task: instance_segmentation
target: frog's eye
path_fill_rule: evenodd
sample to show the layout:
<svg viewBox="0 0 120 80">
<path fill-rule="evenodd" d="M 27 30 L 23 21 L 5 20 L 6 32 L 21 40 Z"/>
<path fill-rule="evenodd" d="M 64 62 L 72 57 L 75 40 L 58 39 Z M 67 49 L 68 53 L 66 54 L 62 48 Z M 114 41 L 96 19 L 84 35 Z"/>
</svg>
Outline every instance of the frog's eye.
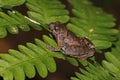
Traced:
<svg viewBox="0 0 120 80">
<path fill-rule="evenodd" d="M 92 43 L 92 42 L 86 39 L 84 41 L 87 46 L 91 48 L 95 48 L 95 47 Z"/>
<path fill-rule="evenodd" d="M 91 46 L 92 44 L 88 42 L 86 42 L 86 45 Z"/>
</svg>

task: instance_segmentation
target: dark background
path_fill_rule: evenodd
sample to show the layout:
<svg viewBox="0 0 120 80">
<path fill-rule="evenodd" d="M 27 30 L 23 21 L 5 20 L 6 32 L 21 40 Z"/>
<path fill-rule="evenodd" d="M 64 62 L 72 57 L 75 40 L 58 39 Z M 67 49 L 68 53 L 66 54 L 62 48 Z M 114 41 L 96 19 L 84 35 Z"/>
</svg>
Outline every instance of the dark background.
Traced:
<svg viewBox="0 0 120 80">
<path fill-rule="evenodd" d="M 47 31 L 46 30 L 38 31 L 31 28 L 31 31 L 27 32 L 24 32 L 20 30 L 20 33 L 16 35 L 8 34 L 8 36 L 6 38 L 2 39 L 0 39 L 0 53 L 7 53 L 8 51 L 8 49 L 17 49 L 18 44 L 22 44 L 25 45 L 27 41 L 28 42 L 33 42 L 34 44 L 34 38 L 40 38 L 41 40 L 41 35 L 46 34 L 47 34 Z M 57 71 L 54 73 L 49 73 L 48 77 L 44 79 L 43 79 L 37 74 L 35 78 L 33 79 L 25 79 L 27 80 L 70 80 L 69 78 L 71 77 L 69 76 L 74 76 L 74 72 L 79 70 L 78 69 L 78 68 L 73 66 L 69 63 L 66 61 L 58 59 L 55 59 L 57 64 Z M 113 15 L 116 19 L 116 26 L 114 27 L 118 28 L 120 25 L 120 0 L 91 0 L 94 4 L 96 6 L 103 8 L 104 11 L 108 13 Z M 23 6 L 12 8 L 17 10 L 19 11 L 25 15 L 26 15 L 27 10 L 29 10 L 24 6 L 26 5 L 21 5 Z M 71 10 L 71 6 L 68 4 L 67 0 L 60 0 L 62 3 L 67 5 L 66 9 L 67 8 L 69 10 Z M 100 56 L 99 59 L 101 58 Z M 71 13 L 70 15 L 72 15 Z M 0 79 L 1 80 L 2 78 Z"/>
</svg>

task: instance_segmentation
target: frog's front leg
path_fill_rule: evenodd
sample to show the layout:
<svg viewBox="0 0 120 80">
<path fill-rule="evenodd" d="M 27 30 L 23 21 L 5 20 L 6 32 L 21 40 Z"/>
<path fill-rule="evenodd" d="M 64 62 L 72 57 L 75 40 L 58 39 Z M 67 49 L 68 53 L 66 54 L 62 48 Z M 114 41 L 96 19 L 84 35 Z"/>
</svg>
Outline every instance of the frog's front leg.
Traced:
<svg viewBox="0 0 120 80">
<path fill-rule="evenodd" d="M 64 42 L 62 37 L 60 36 L 58 36 L 57 41 L 58 48 L 60 48 L 64 47 L 64 43 L 63 45 Z"/>
<path fill-rule="evenodd" d="M 57 44 L 58 46 L 56 48 L 51 46 L 47 46 L 48 49 L 52 51 L 61 51 L 63 46 L 63 45 L 60 39 L 58 37 Z"/>
</svg>

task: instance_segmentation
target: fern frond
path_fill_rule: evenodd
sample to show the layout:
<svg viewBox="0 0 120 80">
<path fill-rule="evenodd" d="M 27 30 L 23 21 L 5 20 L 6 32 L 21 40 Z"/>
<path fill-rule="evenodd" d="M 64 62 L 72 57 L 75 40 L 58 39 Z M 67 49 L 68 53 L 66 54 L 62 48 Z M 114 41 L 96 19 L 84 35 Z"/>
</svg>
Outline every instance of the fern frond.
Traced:
<svg viewBox="0 0 120 80">
<path fill-rule="evenodd" d="M 29 17 L 38 22 L 44 25 L 45 24 L 50 24 L 48 23 L 59 21 L 63 23 L 67 22 L 69 19 L 69 15 L 68 17 L 69 12 L 66 10 L 65 9 L 65 5 L 61 4 L 61 2 L 57 0 L 49 0 L 51 1 L 47 0 L 27 0 L 27 4 L 26 2 L 27 7 L 31 10 L 29 11 L 28 12 Z"/>
<path fill-rule="evenodd" d="M 0 38 L 3 38 L 7 36 L 7 31 L 11 33 L 12 34 L 18 34 L 19 33 L 19 29 L 17 28 L 19 28 L 24 31 L 29 31 L 30 30 L 29 26 L 31 26 L 35 29 L 40 30 L 41 29 L 40 25 L 39 25 L 35 23 L 34 23 L 28 19 L 20 13 L 17 11 L 12 11 L 14 12 L 8 11 L 8 14 L 6 14 L 2 12 L 0 12 Z"/>
<path fill-rule="evenodd" d="M 26 4 L 27 6 L 30 10 L 29 12 L 28 10 L 28 14 L 30 18 L 28 18 L 24 16 L 20 13 L 16 11 L 10 12 L 12 11 L 8 11 L 8 14 L 6 14 L 2 12 L 0 12 L 0 24 L 1 22 L 0 29 L 0 38 L 3 38 L 7 36 L 7 29 L 10 33 L 14 34 L 18 34 L 19 32 L 18 28 L 20 28 L 24 31 L 28 31 L 30 30 L 29 26 L 31 26 L 36 29 L 39 30 L 41 29 L 40 24 L 43 25 L 50 24 L 48 23 L 59 21 L 63 23 L 67 22 L 69 19 L 69 15 L 68 17 L 69 12 L 66 10 L 65 9 L 65 5 L 61 4 L 60 1 L 56 0 L 51 1 L 45 0 L 27 0 Z M 14 1 L 12 5 L 12 2 L 10 2 L 9 6 L 13 7 L 13 6 L 13 4 L 20 5 L 20 2 L 22 5 L 22 1 L 25 2 L 25 1 L 21 0 L 19 1 L 15 1 L 17 2 Z M 39 24 L 34 23 L 33 20 L 37 21 Z M 6 4 L 6 6 L 9 2 L 9 0 Z M 1 3 L 5 5 L 5 3 L 6 2 Z M 30 20 L 33 19 L 32 21 Z M 1 6 L 3 6 L 2 4 Z"/>
<path fill-rule="evenodd" d="M 115 26 L 114 20 L 115 22 L 115 17 L 114 19 L 111 15 L 104 13 L 106 12 L 101 11 L 103 10 L 94 6 L 87 0 L 68 0 L 73 7 L 72 12 L 75 16 L 70 19 L 71 23 L 70 23 L 66 26 L 72 31 L 79 36 L 86 37 L 90 39 L 95 45 L 97 49 L 103 49 L 111 47 L 112 43 L 115 39 L 115 35 L 118 34 L 118 30 L 112 28 Z"/>
<path fill-rule="evenodd" d="M 8 8 L 9 9 L 16 6 L 22 5 L 26 0 L 5 0 L 7 1 L 3 0 L 0 0 L 0 8 Z"/>
<path fill-rule="evenodd" d="M 120 80 L 120 56 L 119 58 L 120 54 L 119 55 L 120 51 L 120 41 L 119 39 L 115 44 L 115 46 L 116 47 L 112 48 L 111 52 L 106 52 L 104 53 L 105 55 L 106 60 L 104 60 L 102 61 L 102 65 L 100 65 L 97 63 L 92 64 L 88 64 L 88 67 L 85 67 L 85 71 L 84 69 L 80 69 L 81 73 L 78 73 L 77 71 L 76 76 L 78 77 L 71 77 L 71 80 L 80 80 L 78 79 L 87 80 Z M 118 36 L 118 37 L 120 40 L 120 37 Z M 120 33 L 118 34 L 119 35 Z"/>
<path fill-rule="evenodd" d="M 56 64 L 54 58 L 54 57 L 67 60 L 72 64 L 76 66 L 78 66 L 78 63 L 74 58 L 66 57 L 62 54 L 59 52 L 53 52 L 48 49 L 47 48 L 49 41 L 54 42 L 55 46 L 56 45 L 55 41 L 52 41 L 53 39 L 49 37 L 44 35 L 44 41 L 47 43 L 45 43 L 42 41 L 38 39 L 35 39 L 35 44 L 31 43 L 26 43 L 26 46 L 20 45 L 18 47 L 19 51 L 11 49 L 9 49 L 8 53 L 10 54 L 0 54 L 0 76 L 2 76 L 4 80 L 14 80 L 12 79 L 19 80 L 25 80 L 25 75 L 29 78 L 33 78 L 35 76 L 36 72 L 36 69 L 37 71 L 41 77 L 45 78 L 48 74 L 48 70 L 50 72 L 55 72 L 56 70 Z"/>
<path fill-rule="evenodd" d="M 76 79 L 81 80 L 114 80 L 114 77 L 110 75 L 112 74 L 109 74 L 109 71 L 108 71 L 100 65 L 96 63 L 94 64 L 89 63 L 87 67 L 86 67 L 84 71 L 84 69 L 80 69 L 81 73 L 75 72 L 77 73 L 75 73 L 77 77 L 71 77 L 71 80 L 78 80 Z"/>
<path fill-rule="evenodd" d="M 116 80 L 119 80 L 120 78 L 120 56 L 119 58 L 120 54 L 119 55 L 120 52 L 120 37 L 118 37 L 119 39 L 115 44 L 115 47 L 111 49 L 113 50 L 110 52 L 105 53 L 105 57 L 107 61 L 103 61 L 102 63 L 103 65 L 106 69 L 107 70 L 114 76 L 118 79 Z M 119 32 L 119 34 L 120 34 L 120 33 Z"/>
<path fill-rule="evenodd" d="M 35 75 L 35 68 L 36 68 L 38 72 L 41 77 L 46 77 L 48 73 L 48 71 L 51 72 L 55 72 L 56 70 L 56 64 L 53 58 L 55 54 L 54 55 L 50 55 L 53 53 L 49 51 L 45 48 L 45 51 L 42 47 L 44 46 L 42 46 L 43 44 L 46 45 L 43 42 L 37 39 L 35 39 L 36 45 L 31 43 L 27 43 L 26 46 L 26 47 L 22 45 L 20 45 L 18 46 L 19 50 L 20 51 L 18 51 L 11 49 L 9 50 L 9 54 L 0 54 L 1 59 L 0 60 L 0 74 L 4 79 L 5 80 L 6 78 L 10 80 L 14 80 L 12 79 L 15 78 L 15 80 L 25 80 L 25 75 L 29 78 L 33 78 Z M 63 55 L 62 55 L 58 53 L 56 53 L 57 55 L 58 56 L 64 59 Z"/>
</svg>

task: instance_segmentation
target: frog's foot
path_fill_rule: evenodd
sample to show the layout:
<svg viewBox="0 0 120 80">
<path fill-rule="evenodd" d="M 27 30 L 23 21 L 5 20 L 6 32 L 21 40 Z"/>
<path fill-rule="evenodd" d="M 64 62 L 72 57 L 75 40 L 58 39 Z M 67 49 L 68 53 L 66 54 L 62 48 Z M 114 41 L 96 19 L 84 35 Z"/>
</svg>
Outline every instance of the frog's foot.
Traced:
<svg viewBox="0 0 120 80">
<path fill-rule="evenodd" d="M 59 47 L 55 48 L 51 46 L 46 45 L 48 46 L 46 46 L 47 48 L 48 49 L 52 51 L 61 51 L 61 47 L 60 49 Z"/>
</svg>

